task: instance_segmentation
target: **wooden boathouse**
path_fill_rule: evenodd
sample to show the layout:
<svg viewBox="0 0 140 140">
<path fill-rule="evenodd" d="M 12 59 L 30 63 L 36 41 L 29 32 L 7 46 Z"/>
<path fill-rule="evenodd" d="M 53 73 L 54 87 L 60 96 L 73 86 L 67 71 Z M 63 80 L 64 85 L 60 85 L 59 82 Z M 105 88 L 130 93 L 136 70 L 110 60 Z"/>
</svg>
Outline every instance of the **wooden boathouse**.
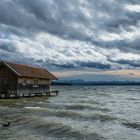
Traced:
<svg viewBox="0 0 140 140">
<path fill-rule="evenodd" d="M 13 63 L 5 61 L 1 61 L 0 64 L 0 98 L 5 98 L 29 96 L 36 96 L 44 94 L 49 94 L 50 96 L 50 85 L 52 80 L 57 80 L 57 78 L 52 74 L 45 69 L 26 65 Z"/>
</svg>

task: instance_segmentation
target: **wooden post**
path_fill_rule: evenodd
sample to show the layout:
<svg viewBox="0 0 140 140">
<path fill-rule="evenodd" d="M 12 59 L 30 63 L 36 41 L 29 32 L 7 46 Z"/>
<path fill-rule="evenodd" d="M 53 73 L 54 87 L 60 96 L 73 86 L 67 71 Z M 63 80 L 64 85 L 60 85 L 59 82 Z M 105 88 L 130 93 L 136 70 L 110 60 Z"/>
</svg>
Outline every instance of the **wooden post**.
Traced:
<svg viewBox="0 0 140 140">
<path fill-rule="evenodd" d="M 15 94 L 15 98 L 19 98 L 18 94 Z"/>
</svg>

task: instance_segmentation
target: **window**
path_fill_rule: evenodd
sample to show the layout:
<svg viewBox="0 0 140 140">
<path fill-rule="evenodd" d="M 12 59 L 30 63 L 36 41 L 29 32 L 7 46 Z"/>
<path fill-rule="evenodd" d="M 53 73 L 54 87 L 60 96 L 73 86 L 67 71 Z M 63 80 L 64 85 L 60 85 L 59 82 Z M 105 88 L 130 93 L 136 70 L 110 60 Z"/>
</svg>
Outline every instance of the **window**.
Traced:
<svg viewBox="0 0 140 140">
<path fill-rule="evenodd" d="M 38 87 L 38 80 L 34 80 L 33 87 Z"/>
</svg>

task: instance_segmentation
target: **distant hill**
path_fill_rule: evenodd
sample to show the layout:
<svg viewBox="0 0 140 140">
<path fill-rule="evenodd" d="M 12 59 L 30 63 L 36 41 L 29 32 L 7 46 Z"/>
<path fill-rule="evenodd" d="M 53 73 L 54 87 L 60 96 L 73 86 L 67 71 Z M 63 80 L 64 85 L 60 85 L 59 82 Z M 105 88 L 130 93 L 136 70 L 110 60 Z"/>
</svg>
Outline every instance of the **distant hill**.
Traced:
<svg viewBox="0 0 140 140">
<path fill-rule="evenodd" d="M 87 81 L 81 80 L 77 79 L 79 80 L 62 80 L 54 81 L 53 80 L 52 85 L 140 85 L 140 81 L 136 82 L 138 81 Z"/>
</svg>

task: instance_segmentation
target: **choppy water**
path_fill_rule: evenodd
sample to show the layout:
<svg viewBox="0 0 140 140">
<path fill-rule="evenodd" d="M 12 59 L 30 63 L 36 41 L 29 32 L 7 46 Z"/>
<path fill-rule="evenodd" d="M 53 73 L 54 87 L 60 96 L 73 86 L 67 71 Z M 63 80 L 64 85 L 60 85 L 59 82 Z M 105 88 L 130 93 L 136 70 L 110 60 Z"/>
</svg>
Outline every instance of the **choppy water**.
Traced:
<svg viewBox="0 0 140 140">
<path fill-rule="evenodd" d="M 58 96 L 54 97 L 46 98 L 47 97 L 39 98 L 35 98 L 8 100 L 0 100 L 0 136 L 0 140 L 140 140 L 140 86 L 57 86 L 52 88 L 60 91 Z M 8 128 L 4 128 L 1 124 L 10 121 L 12 125 Z"/>
</svg>

